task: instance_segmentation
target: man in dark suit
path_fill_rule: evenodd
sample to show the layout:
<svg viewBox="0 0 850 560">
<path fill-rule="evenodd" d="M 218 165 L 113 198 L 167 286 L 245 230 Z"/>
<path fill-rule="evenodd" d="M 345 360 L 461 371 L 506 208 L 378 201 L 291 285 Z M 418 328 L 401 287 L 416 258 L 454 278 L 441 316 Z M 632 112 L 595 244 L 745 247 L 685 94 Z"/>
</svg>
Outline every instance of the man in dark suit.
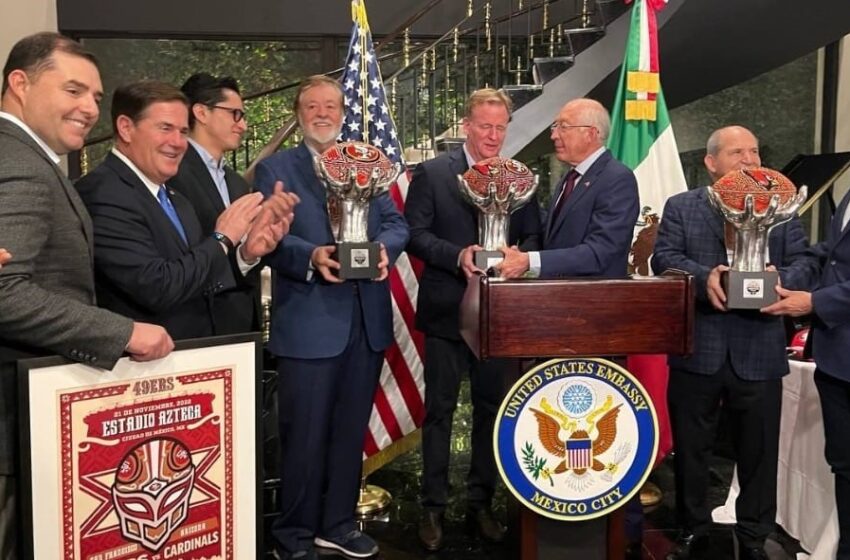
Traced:
<svg viewBox="0 0 850 560">
<path fill-rule="evenodd" d="M 548 278 L 581 276 L 604 277 L 622 277 L 627 275 L 627 260 L 639 208 L 637 184 L 632 171 L 616 160 L 604 146 L 610 129 L 610 119 L 605 107 L 593 100 L 581 98 L 573 100 L 564 105 L 552 127 L 552 136 L 557 159 L 572 166 L 553 195 L 543 228 L 542 251 L 523 252 L 515 248 L 505 248 L 506 258 L 499 267 L 502 277 L 513 278 L 528 274 L 533 277 Z"/>
<path fill-rule="evenodd" d="M 180 193 L 190 201 L 200 222 L 203 236 L 211 236 L 215 230 L 216 220 L 231 203 L 252 191 L 249 185 L 235 170 L 225 164 L 225 153 L 238 149 L 247 127 L 244 108 L 236 80 L 231 77 L 217 78 L 205 73 L 198 73 L 190 77 L 180 89 L 189 100 L 189 144 L 176 175 L 167 181 L 167 186 Z M 235 286 L 216 295 L 213 312 L 215 334 L 227 334 L 254 331 L 260 329 L 259 292 L 259 265 L 243 275 L 234 269 Z M 237 264 L 234 258 L 232 264 Z"/>
<path fill-rule="evenodd" d="M 178 193 L 168 190 L 164 185 L 176 172 L 187 146 L 188 112 L 186 97 L 177 88 L 160 82 L 144 81 L 120 87 L 113 93 L 112 112 L 115 145 L 102 164 L 75 185 L 93 219 L 95 245 L 95 267 L 99 304 L 111 310 L 165 326 L 176 340 L 214 335 L 214 311 L 218 294 L 236 285 L 235 274 L 243 273 L 259 263 L 260 257 L 274 248 L 288 226 L 287 213 L 291 211 L 290 195 L 278 192 L 262 206 L 263 198 L 260 193 L 244 196 L 232 204 L 217 218 L 214 233 L 206 236 L 190 203 Z"/>
<path fill-rule="evenodd" d="M 466 137 L 463 147 L 418 165 L 414 172 L 404 212 L 412 232 L 407 251 L 425 262 L 425 268 L 419 286 L 416 327 L 425 333 L 426 357 L 424 366 L 426 415 L 423 426 L 422 453 L 423 458 L 422 511 L 418 536 L 427 550 L 439 549 L 443 542 L 442 517 L 448 501 L 449 485 L 448 477 L 451 428 L 462 376 L 469 373 L 473 408 L 472 457 L 467 481 L 468 523 L 489 541 L 502 541 L 504 528 L 492 515 L 491 502 L 498 477 L 492 448 L 492 430 L 503 392 L 504 370 L 509 364 L 502 360 L 479 362 L 462 339 L 459 330 L 459 307 L 469 276 L 478 272 L 473 263 L 474 252 L 482 249 L 478 244 L 478 211 L 461 197 L 457 177 L 481 160 L 499 155 L 510 119 L 511 101 L 503 91 L 484 89 L 472 93 L 468 101 L 463 125 Z M 510 243 L 537 250 L 540 223 L 538 202 L 534 199 L 510 218 Z"/>
<path fill-rule="evenodd" d="M 16 473 L 18 444 L 16 360 L 54 354 L 94 366 L 112 368 L 125 351 L 139 361 L 162 358 L 173 349 L 173 343 L 163 327 L 133 321 L 95 306 L 91 222 L 88 213 L 59 165 L 61 155 L 82 148 L 84 140 L 98 118 L 102 88 L 95 58 L 79 44 L 56 33 L 42 33 L 23 38 L 12 48 L 3 71 L 2 99 L 0 108 L 0 242 L 8 251 L 0 251 L 0 376 L 0 558 L 17 558 L 18 536 L 22 534 L 17 511 Z"/>
<path fill-rule="evenodd" d="M 850 354 L 847 350 L 850 345 L 850 254 L 850 227 L 850 194 L 846 194 L 838 206 L 825 241 L 812 247 L 810 255 L 814 258 L 818 279 L 812 291 L 793 290 L 777 287 L 781 300 L 761 310 L 772 315 L 813 316 L 810 334 L 813 358 L 817 366 L 814 377 L 820 398 L 824 423 L 826 458 L 835 476 L 835 493 L 840 535 L 836 560 L 850 560 L 850 438 L 846 429 L 850 422 Z"/>
<path fill-rule="evenodd" d="M 709 485 L 708 466 L 721 404 L 730 417 L 740 490 L 736 505 L 736 535 L 742 559 L 765 559 L 764 540 L 775 526 L 778 437 L 781 400 L 781 377 L 789 372 L 785 349 L 785 331 L 781 320 L 752 311 L 728 311 L 725 306 L 726 297 L 721 286 L 721 273 L 727 269 L 734 246 L 734 230 L 709 204 L 707 186 L 673 196 L 666 203 L 655 246 L 652 268 L 657 275 L 668 269 L 680 269 L 694 276 L 697 295 L 694 325 L 694 351 L 689 357 L 671 356 L 668 400 L 675 452 L 676 513 L 681 535 L 667 559 L 702 558 L 710 547 L 708 532 L 712 522 L 706 493 Z M 714 132 L 708 140 L 705 164 L 711 178 L 715 181 L 730 171 L 760 166 L 758 141 L 749 130 L 734 125 Z M 767 260 L 778 268 L 783 286 L 806 286 L 809 266 L 803 256 L 809 244 L 797 218 L 771 230 Z"/>
<path fill-rule="evenodd" d="M 334 145 L 343 123 L 343 93 L 339 83 L 322 75 L 305 79 L 296 94 L 294 109 L 305 138 L 299 146 L 270 156 L 257 166 L 256 183 L 261 192 L 270 193 L 278 181 L 302 200 L 289 234 L 266 259 L 277 273 L 269 348 L 278 358 L 280 426 L 283 476 L 279 498 L 281 512 L 272 529 L 282 558 L 316 558 L 315 546 L 338 551 L 357 559 L 377 554 L 376 542 L 358 530 L 353 517 L 359 491 L 363 444 L 384 352 L 394 338 L 389 286 L 386 280 L 389 267 L 403 250 L 409 236 L 406 223 L 387 193 L 371 199 L 368 216 L 368 239 L 381 243 L 380 277 L 376 280 L 340 281 L 332 272 L 340 267 L 333 257 L 335 248 L 326 190 L 313 169 L 313 158 Z"/>
</svg>

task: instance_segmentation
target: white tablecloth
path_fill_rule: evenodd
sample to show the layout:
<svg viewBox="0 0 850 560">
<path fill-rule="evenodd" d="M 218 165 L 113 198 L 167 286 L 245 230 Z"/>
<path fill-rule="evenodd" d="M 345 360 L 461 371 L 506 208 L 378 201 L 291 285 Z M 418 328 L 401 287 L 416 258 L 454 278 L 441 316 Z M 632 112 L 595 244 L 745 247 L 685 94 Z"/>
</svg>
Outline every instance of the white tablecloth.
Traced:
<svg viewBox="0 0 850 560">
<path fill-rule="evenodd" d="M 830 560 L 835 557 L 839 535 L 834 493 L 834 478 L 824 457 L 824 439 L 823 422 L 817 390 L 813 379 L 814 363 L 790 361 L 790 374 L 783 378 L 783 392 L 778 465 L 777 506 L 777 522 L 789 534 L 800 541 L 801 546 L 811 554 L 798 556 L 811 560 Z M 734 477 L 726 503 L 713 511 L 713 520 L 718 523 L 735 523 L 735 503 L 739 490 L 736 476 Z"/>
</svg>

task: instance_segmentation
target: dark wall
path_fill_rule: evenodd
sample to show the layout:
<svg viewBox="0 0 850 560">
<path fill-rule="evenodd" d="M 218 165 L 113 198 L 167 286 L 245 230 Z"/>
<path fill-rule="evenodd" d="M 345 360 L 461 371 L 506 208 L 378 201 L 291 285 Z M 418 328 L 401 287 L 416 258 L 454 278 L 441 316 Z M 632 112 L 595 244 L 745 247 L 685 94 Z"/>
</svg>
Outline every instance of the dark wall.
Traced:
<svg viewBox="0 0 850 560">
<path fill-rule="evenodd" d="M 351 29 L 351 13 L 349 0 L 159 0 L 129 1 L 125 0 L 57 0 L 58 26 L 61 31 L 76 36 L 99 36 L 122 37 L 128 35 L 144 35 L 162 37 L 241 37 L 250 38 L 331 35 L 347 36 Z M 367 0 L 366 5 L 371 29 L 376 36 L 392 33 L 412 15 L 428 4 L 432 0 Z M 466 15 L 467 0 L 442 0 L 424 17 L 411 28 L 412 35 L 437 36 L 447 32 Z M 563 21 L 573 12 L 576 3 L 572 0 L 552 0 L 550 22 Z M 516 6 L 516 0 L 493 0 L 492 16 L 496 18 L 507 14 L 510 5 Z M 523 34 L 528 26 L 526 16 L 513 21 L 513 32 Z M 474 22 L 483 20 L 483 1 L 476 0 Z M 539 29 L 541 15 L 539 10 L 532 15 L 532 29 Z"/>
</svg>

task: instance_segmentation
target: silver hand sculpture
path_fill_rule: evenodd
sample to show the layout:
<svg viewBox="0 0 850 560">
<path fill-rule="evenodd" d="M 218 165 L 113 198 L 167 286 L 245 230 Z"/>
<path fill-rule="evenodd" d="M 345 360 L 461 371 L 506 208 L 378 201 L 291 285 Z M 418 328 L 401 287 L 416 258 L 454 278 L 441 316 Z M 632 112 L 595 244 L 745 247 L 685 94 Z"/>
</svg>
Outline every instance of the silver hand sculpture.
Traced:
<svg viewBox="0 0 850 560">
<path fill-rule="evenodd" d="M 378 167 L 372 167 L 367 183 L 362 186 L 358 181 L 358 169 L 354 164 L 349 168 L 347 180 L 337 180 L 332 177 L 322 160 L 317 156 L 314 160 L 314 168 L 318 176 L 322 178 L 327 186 L 330 195 L 337 198 L 341 206 L 341 212 L 339 232 L 337 241 L 341 243 L 356 243 L 368 241 L 368 228 L 369 206 L 371 199 L 385 193 L 401 173 L 401 166 L 398 162 L 392 166 L 389 173 Z"/>
<path fill-rule="evenodd" d="M 531 187 L 520 193 L 515 181 L 508 184 L 507 188 L 500 188 L 495 181 L 491 181 L 488 186 L 486 195 L 481 195 L 473 190 L 461 175 L 457 175 L 461 193 L 464 198 L 479 210 L 478 228 L 479 232 L 479 244 L 487 251 L 493 251 L 508 244 L 510 214 L 528 203 L 534 195 L 540 178 L 536 174 Z M 503 194 L 499 194 L 500 189 Z"/>
<path fill-rule="evenodd" d="M 764 270 L 767 241 L 770 230 L 774 227 L 790 220 L 807 198 L 807 187 L 802 185 L 796 195 L 780 206 L 778 194 L 772 195 L 765 211 L 759 214 L 754 208 L 754 199 L 752 194 L 746 194 L 743 211 L 726 206 L 713 188 L 709 188 L 709 201 L 728 223 L 737 229 L 731 269 L 745 272 L 760 272 Z"/>
</svg>

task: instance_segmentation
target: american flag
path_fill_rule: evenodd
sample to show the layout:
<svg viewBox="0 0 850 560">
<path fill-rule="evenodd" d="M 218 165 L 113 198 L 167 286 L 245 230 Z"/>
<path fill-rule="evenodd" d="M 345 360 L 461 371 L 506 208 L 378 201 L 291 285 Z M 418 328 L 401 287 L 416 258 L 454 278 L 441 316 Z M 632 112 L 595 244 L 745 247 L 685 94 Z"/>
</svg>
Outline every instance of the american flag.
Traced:
<svg viewBox="0 0 850 560">
<path fill-rule="evenodd" d="M 386 352 L 379 385 L 375 395 L 369 428 L 364 447 L 364 457 L 372 456 L 420 427 L 424 416 L 424 377 L 423 372 L 424 340 L 422 334 L 414 330 L 415 309 L 421 263 L 413 263 L 406 253 L 402 253 L 389 275 L 394 321 L 394 343 Z M 364 0 L 352 0 L 353 26 L 344 74 L 341 79 L 344 92 L 345 114 L 341 140 L 367 142 L 381 149 L 393 162 L 404 163 L 403 154 L 388 105 L 367 19 Z M 399 177 L 389 193 L 403 213 L 410 177 L 406 170 Z"/>
<path fill-rule="evenodd" d="M 592 463 L 592 443 L 590 439 L 580 438 L 568 439 L 566 442 L 566 466 L 570 469 L 586 469 L 591 467 Z"/>
</svg>

